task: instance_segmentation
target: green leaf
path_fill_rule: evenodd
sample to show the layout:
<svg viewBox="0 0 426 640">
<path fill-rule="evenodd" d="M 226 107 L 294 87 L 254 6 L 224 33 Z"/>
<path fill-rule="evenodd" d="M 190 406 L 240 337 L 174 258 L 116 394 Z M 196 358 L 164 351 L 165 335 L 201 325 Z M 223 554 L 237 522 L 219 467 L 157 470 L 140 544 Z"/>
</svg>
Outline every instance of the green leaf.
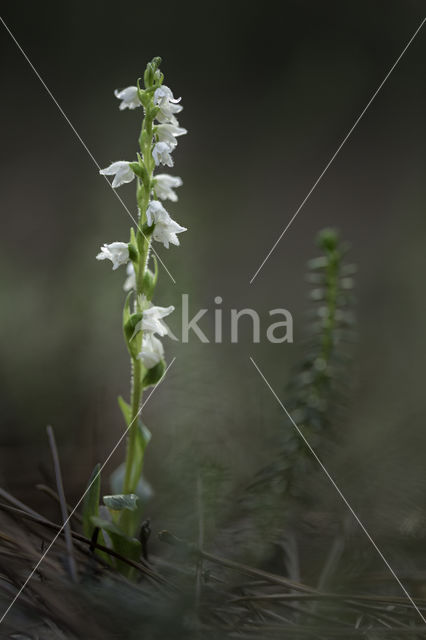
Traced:
<svg viewBox="0 0 426 640">
<path fill-rule="evenodd" d="M 132 494 L 120 494 L 103 496 L 103 501 L 105 505 L 110 509 L 114 511 L 121 511 L 127 509 L 132 511 L 136 510 L 137 506 L 138 498 L 135 494 L 131 493 Z"/>
<path fill-rule="evenodd" d="M 135 175 L 141 179 L 144 184 L 148 184 L 148 174 L 146 169 L 145 166 L 144 166 L 137 162 L 130 162 L 129 165 L 132 170 L 135 174 Z"/>
<path fill-rule="evenodd" d="M 127 340 L 130 341 L 134 338 L 136 326 L 141 322 L 143 315 L 140 311 L 139 313 L 134 313 L 130 315 L 127 321 L 124 325 L 124 330 Z"/>
<path fill-rule="evenodd" d="M 97 516 L 92 516 L 92 522 L 94 526 L 99 528 L 105 531 L 109 534 L 123 536 L 123 533 L 116 524 L 104 518 Z"/>
<path fill-rule="evenodd" d="M 138 437 L 138 442 L 140 439 L 141 446 L 144 452 L 147 446 L 151 439 L 152 435 L 149 429 L 139 420 L 138 424 L 139 428 Z"/>
<path fill-rule="evenodd" d="M 146 238 L 151 236 L 154 230 L 156 224 L 148 225 L 148 223 L 145 223 L 142 228 L 143 235 Z"/>
<path fill-rule="evenodd" d="M 134 443 L 133 458 L 133 462 L 130 475 L 130 487 L 135 488 L 137 487 L 142 471 L 145 449 L 151 438 L 151 432 L 144 426 L 140 420 L 138 420 L 138 427 Z"/>
<path fill-rule="evenodd" d="M 138 355 L 139 349 L 138 345 L 138 341 L 134 339 L 138 332 L 137 327 L 141 322 L 143 314 L 139 312 L 139 313 L 130 314 L 127 320 L 124 324 L 124 334 L 126 342 L 130 354 L 134 359 Z"/>
<path fill-rule="evenodd" d="M 92 518 L 98 516 L 99 512 L 100 490 L 101 481 L 100 474 L 100 464 L 98 463 L 95 467 L 90 477 L 88 486 L 89 488 L 84 498 L 82 511 L 83 527 L 83 534 L 91 540 L 95 529 Z M 97 549 L 95 553 L 110 565 L 111 563 L 111 558 L 105 553 Z M 97 535 L 97 542 L 105 546 L 105 541 L 101 532 Z"/>
<path fill-rule="evenodd" d="M 126 536 L 116 524 L 98 516 L 92 516 L 92 522 L 94 526 L 99 528 L 106 532 L 112 542 L 113 548 L 116 552 L 125 557 L 134 561 L 139 561 L 141 553 L 141 544 L 137 539 Z M 128 577 L 133 573 L 133 569 L 123 562 L 116 558 L 116 565 L 118 570 Z"/>
<path fill-rule="evenodd" d="M 128 243 L 128 245 L 129 257 L 132 262 L 137 262 L 139 258 L 139 254 L 137 249 L 136 246 L 131 243 Z"/>
<path fill-rule="evenodd" d="M 92 516 L 98 516 L 99 511 L 100 491 L 100 485 L 101 481 L 100 474 L 100 464 L 98 463 L 93 470 L 89 480 L 87 491 L 84 498 L 82 511 L 83 525 L 83 530 L 84 534 L 87 538 L 91 538 L 93 534 L 94 528 L 92 521 Z"/>
<path fill-rule="evenodd" d="M 130 423 L 132 418 L 132 412 L 130 404 L 127 403 L 122 397 L 123 396 L 119 396 L 118 399 L 118 403 L 121 410 L 127 426 L 129 426 Z"/>
<path fill-rule="evenodd" d="M 135 263 L 138 263 L 139 259 L 139 254 L 136 236 L 133 227 L 131 227 L 130 232 L 130 238 L 128 246 L 129 246 L 129 256 L 131 261 Z"/>
<path fill-rule="evenodd" d="M 142 382 L 144 388 L 149 386 L 156 385 L 160 381 L 164 374 L 166 366 L 165 362 L 166 361 L 162 360 L 151 368 L 147 370 Z"/>
</svg>

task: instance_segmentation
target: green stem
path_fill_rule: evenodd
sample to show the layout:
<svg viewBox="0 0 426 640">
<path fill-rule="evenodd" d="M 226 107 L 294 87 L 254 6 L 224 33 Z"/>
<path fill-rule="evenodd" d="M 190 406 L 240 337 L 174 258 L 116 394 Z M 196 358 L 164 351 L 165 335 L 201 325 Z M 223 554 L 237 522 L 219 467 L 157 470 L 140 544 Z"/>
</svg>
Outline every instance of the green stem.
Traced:
<svg viewBox="0 0 426 640">
<path fill-rule="evenodd" d="M 139 252 L 139 262 L 136 268 L 135 312 L 143 311 L 140 300 L 144 292 L 144 277 L 148 262 L 150 243 L 150 239 L 144 236 L 141 230 L 146 220 L 146 211 L 149 203 L 153 170 L 154 166 L 151 149 L 152 131 L 152 119 L 145 116 L 142 126 L 139 142 L 141 152 L 148 177 L 147 183 L 143 184 L 138 180 L 137 193 L 137 198 L 140 214 L 137 236 Z M 135 492 L 139 479 L 132 478 L 132 470 L 134 463 L 136 438 L 139 425 L 139 415 L 143 392 L 142 376 L 144 369 L 141 359 L 131 358 L 132 381 L 131 386 L 131 423 L 127 444 L 123 490 L 124 494 Z M 140 331 L 135 338 L 139 351 L 142 346 L 143 331 Z"/>
<path fill-rule="evenodd" d="M 132 389 L 131 406 L 132 410 L 131 419 L 131 425 L 129 431 L 127 446 L 125 466 L 125 475 L 123 487 L 123 493 L 133 493 L 136 489 L 135 482 L 131 483 L 131 474 L 133 463 L 135 443 L 138 428 L 138 415 L 140 408 L 140 404 L 142 399 L 143 391 L 141 383 L 141 363 L 139 359 L 132 359 Z"/>
</svg>

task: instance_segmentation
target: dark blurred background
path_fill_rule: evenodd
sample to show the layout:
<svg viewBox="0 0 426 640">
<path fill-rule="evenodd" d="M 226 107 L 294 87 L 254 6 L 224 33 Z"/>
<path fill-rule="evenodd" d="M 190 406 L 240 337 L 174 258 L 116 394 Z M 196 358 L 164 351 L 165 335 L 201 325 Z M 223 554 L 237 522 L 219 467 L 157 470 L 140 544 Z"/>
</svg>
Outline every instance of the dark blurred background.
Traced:
<svg viewBox="0 0 426 640">
<path fill-rule="evenodd" d="M 6 8 L 3 18 L 101 166 L 134 156 L 142 111 L 120 112 L 112 90 L 133 84 L 153 55 L 162 55 L 166 83 L 184 100 L 180 123 L 190 131 L 176 150 L 174 173 L 184 179 L 178 203 L 169 205 L 171 215 L 188 228 L 178 248 L 156 247 L 177 282 L 175 286 L 161 269 L 156 303 L 178 307 L 169 325 L 179 334 L 181 293 L 190 293 L 190 309 L 208 307 L 211 311 L 201 325 L 212 335 L 214 296 L 221 295 L 225 318 L 231 308 L 256 308 L 266 323 L 268 309 L 285 306 L 294 316 L 293 345 L 251 344 L 248 330 L 238 345 L 229 344 L 229 330 L 222 345 L 166 343 L 167 357 L 178 356 L 165 381 L 146 406 L 144 419 L 154 435 L 148 450 L 145 473 L 154 488 L 180 486 L 174 461 L 185 451 L 194 451 L 227 468 L 234 486 L 242 486 L 273 454 L 277 430 L 292 428 L 248 359 L 252 354 L 283 400 L 292 365 L 301 358 L 307 306 L 306 261 L 317 253 L 313 241 L 320 228 L 334 225 L 352 246 L 350 258 L 360 266 L 357 281 L 359 337 L 352 376 L 354 392 L 347 419 L 340 429 L 342 448 L 338 457 L 327 461 L 345 492 L 367 521 L 372 507 L 390 523 L 426 504 L 425 291 L 426 250 L 425 129 L 426 94 L 425 77 L 426 32 L 422 30 L 253 284 L 248 282 L 423 18 L 425 3 L 418 1 L 177 3 L 165 1 L 158 3 L 20 3 Z M 127 239 L 130 219 L 5 29 L 1 26 L 2 99 L 1 192 L 2 219 L 0 263 L 1 301 L 1 484 L 35 507 L 46 500 L 33 487 L 51 465 L 45 433 L 46 424 L 53 424 L 57 437 L 70 502 L 79 498 L 96 461 L 103 461 L 124 429 L 115 396 L 128 394 L 129 363 L 120 333 L 124 273 L 94 259 L 101 243 Z M 156 494 L 151 504 L 160 526 L 167 526 L 167 501 L 179 501 L 179 492 Z M 118 191 L 131 210 L 135 212 L 133 184 Z M 122 446 L 106 469 L 104 484 L 124 453 Z"/>
</svg>

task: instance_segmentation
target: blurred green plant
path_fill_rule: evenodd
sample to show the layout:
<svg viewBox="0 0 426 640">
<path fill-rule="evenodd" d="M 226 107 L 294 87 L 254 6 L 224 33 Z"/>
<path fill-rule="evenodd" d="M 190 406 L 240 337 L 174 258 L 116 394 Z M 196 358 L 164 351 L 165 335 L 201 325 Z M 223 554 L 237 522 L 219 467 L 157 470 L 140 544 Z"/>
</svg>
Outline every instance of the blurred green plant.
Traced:
<svg viewBox="0 0 426 640">
<path fill-rule="evenodd" d="M 355 337 L 354 297 L 353 292 L 356 266 L 345 261 L 349 245 L 342 243 L 336 230 L 326 228 L 317 235 L 317 245 L 323 254 L 308 261 L 307 281 L 313 286 L 310 292 L 311 306 L 309 312 L 309 333 L 303 358 L 290 380 L 285 394 L 287 410 L 300 428 L 308 441 L 317 453 L 331 445 L 338 435 L 335 426 L 342 413 L 347 395 L 348 366 L 351 362 L 351 346 Z M 306 474 L 315 462 L 305 444 L 290 423 L 281 433 L 279 458 L 273 463 L 268 465 L 258 473 L 250 488 L 262 491 L 267 487 L 275 494 L 289 498 L 300 498 L 304 491 Z"/>
</svg>

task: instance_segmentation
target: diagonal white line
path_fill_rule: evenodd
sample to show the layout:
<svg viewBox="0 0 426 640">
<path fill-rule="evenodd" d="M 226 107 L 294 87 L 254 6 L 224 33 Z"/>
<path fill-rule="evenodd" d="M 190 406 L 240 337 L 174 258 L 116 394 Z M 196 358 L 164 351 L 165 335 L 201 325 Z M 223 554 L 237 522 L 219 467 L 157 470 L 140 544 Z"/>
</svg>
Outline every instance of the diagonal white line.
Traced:
<svg viewBox="0 0 426 640">
<path fill-rule="evenodd" d="M 40 558 L 4 613 L 0 619 L 0 625 L 20 596 L 27 585 L 62 532 L 87 494 L 93 484 L 97 479 L 112 456 L 128 432 L 132 425 L 139 416 L 141 412 L 155 391 L 164 379 L 168 371 L 176 359 L 176 357 L 174 357 L 167 367 L 161 380 L 155 385 L 146 399 L 135 417 L 123 433 L 93 479 L 88 486 L 85 491 L 72 510 L 69 515 L 60 528 L 57 533 Z"/>
<path fill-rule="evenodd" d="M 374 548 L 416 611 L 426 625 L 426 619 L 401 581 L 378 546 L 341 490 L 321 460 L 287 410 L 274 390 L 252 357 L 250 355 L 250 360 L 269 389 L 283 410 L 310 452 L 317 462 L 338 494 Z"/>
<path fill-rule="evenodd" d="M 380 91 L 414 40 L 426 21 L 426 16 L 420 24 L 398 57 L 393 64 L 376 90 L 344 138 L 307 194 L 268 253 L 250 280 L 251 285 L 283 237 L 322 179 L 353 132 Z"/>
<path fill-rule="evenodd" d="M 60 105 L 43 79 L 23 49 L 1 16 L 0 15 L 0 20 L 23 56 L 39 80 L 54 103 L 91 159 L 99 171 L 101 167 L 84 141 Z M 120 196 L 115 189 L 113 189 L 111 184 L 106 176 L 103 176 L 109 186 L 112 190 L 114 194 L 139 230 L 140 230 L 145 239 L 145 236 L 143 233 L 134 217 Z M 151 244 L 151 249 L 162 266 L 174 284 L 176 284 L 176 281 L 152 245 Z"/>
</svg>

